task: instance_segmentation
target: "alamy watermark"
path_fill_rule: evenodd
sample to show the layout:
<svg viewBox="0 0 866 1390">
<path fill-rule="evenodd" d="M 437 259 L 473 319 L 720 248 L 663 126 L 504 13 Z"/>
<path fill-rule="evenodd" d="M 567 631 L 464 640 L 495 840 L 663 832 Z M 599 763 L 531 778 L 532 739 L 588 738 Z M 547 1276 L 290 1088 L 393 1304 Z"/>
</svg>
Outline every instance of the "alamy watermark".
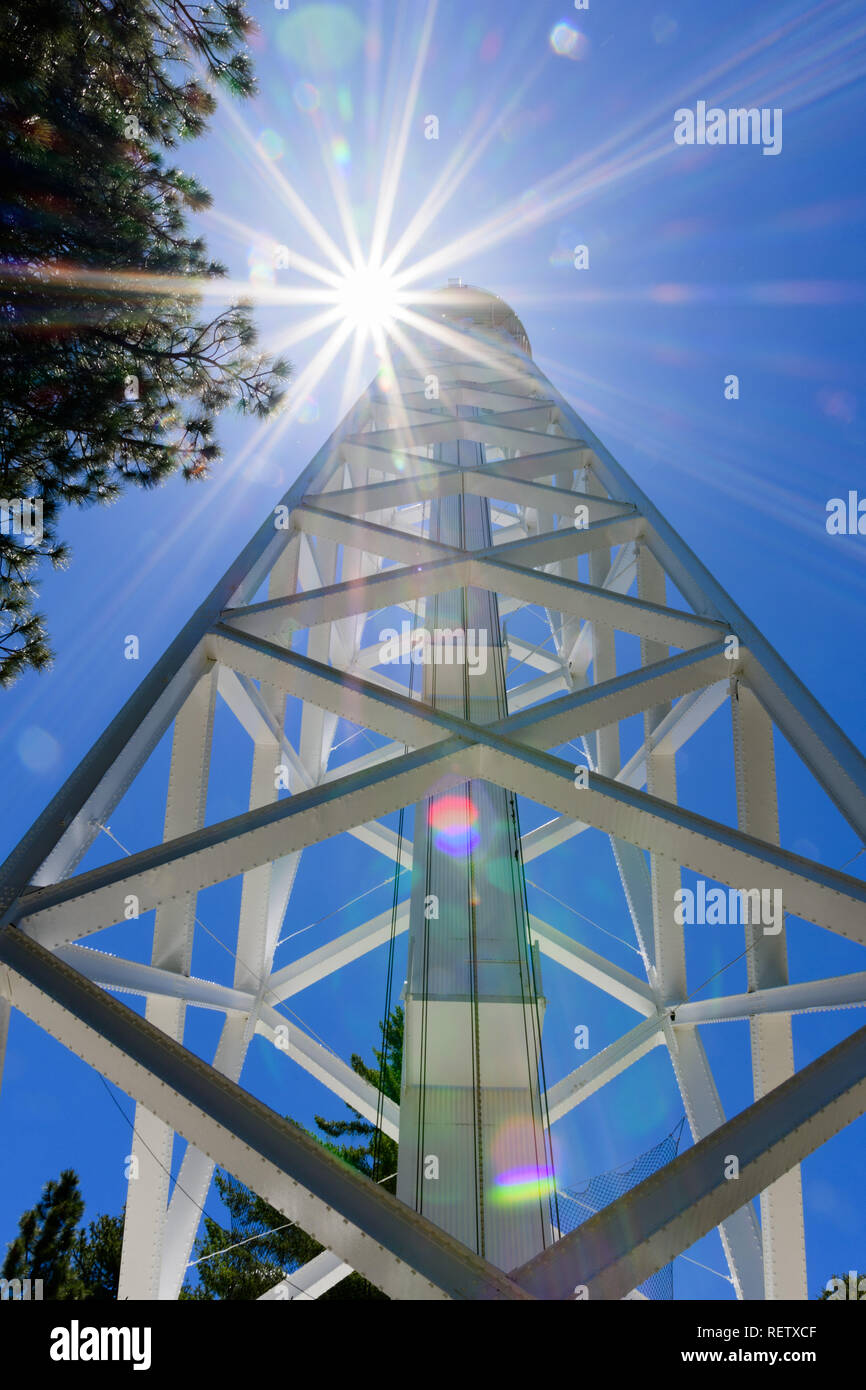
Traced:
<svg viewBox="0 0 866 1390">
<path fill-rule="evenodd" d="M 707 106 L 706 101 L 697 101 L 695 110 L 681 107 L 674 112 L 674 141 L 679 145 L 761 144 L 763 155 L 778 155 L 782 149 L 782 121 L 783 113 L 781 108 L 732 108 L 728 110 Z"/>
<path fill-rule="evenodd" d="M 857 491 L 849 490 L 847 500 L 842 498 L 832 498 L 827 501 L 826 506 L 827 515 L 825 525 L 827 533 L 831 535 L 866 535 L 866 496 L 861 497 Z"/>
<path fill-rule="evenodd" d="M 852 1270 L 847 1276 L 835 1276 L 830 1278 L 825 1285 L 825 1290 L 828 1296 L 828 1301 L 844 1301 L 848 1300 L 859 1301 L 866 1299 L 866 1276 L 859 1276 L 857 1272 Z"/>
<path fill-rule="evenodd" d="M 50 1360 L 58 1362 L 81 1361 L 131 1362 L 133 1371 L 150 1370 L 152 1355 L 152 1329 L 148 1327 L 81 1326 L 77 1319 L 73 1319 L 69 1327 L 59 1326 L 51 1330 Z"/>
<path fill-rule="evenodd" d="M 38 544 L 43 538 L 43 499 L 39 497 L 23 497 L 12 499 L 0 498 L 0 534 L 7 535 L 24 536 Z"/>
<path fill-rule="evenodd" d="M 764 935 L 772 936 L 780 934 L 783 923 L 782 889 L 753 889 L 708 887 L 704 880 L 697 880 L 696 889 L 679 888 L 674 894 L 674 919 L 677 925 L 745 925 L 762 926 Z"/>
<path fill-rule="evenodd" d="M 473 628 L 413 628 L 410 622 L 404 621 L 399 632 L 394 628 L 383 629 L 379 635 L 380 647 L 377 664 L 407 663 L 412 662 L 416 665 L 465 665 L 470 675 L 486 674 L 488 656 L 487 631 Z"/>
<path fill-rule="evenodd" d="M 0 1301 L 41 1301 L 43 1297 L 43 1280 L 26 1278 L 25 1280 L 0 1278 Z"/>
</svg>

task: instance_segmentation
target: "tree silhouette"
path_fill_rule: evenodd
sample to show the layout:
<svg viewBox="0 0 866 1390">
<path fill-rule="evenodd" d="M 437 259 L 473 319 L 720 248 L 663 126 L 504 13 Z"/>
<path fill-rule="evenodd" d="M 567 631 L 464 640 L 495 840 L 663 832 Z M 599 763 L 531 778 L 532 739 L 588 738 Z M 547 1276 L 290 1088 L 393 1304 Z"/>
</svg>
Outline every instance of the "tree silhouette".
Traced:
<svg viewBox="0 0 866 1390">
<path fill-rule="evenodd" d="M 181 1298 L 230 1300 L 255 1299 L 321 1252 L 323 1247 L 235 1178 L 221 1171 L 216 1174 L 216 1186 L 231 1215 L 230 1229 L 205 1216 L 205 1232 L 197 1243 L 194 1256 L 199 1285 L 186 1284 Z M 316 1124 L 328 1137 L 324 1146 L 368 1178 L 385 1179 L 381 1186 L 395 1192 L 398 1144 L 349 1107 L 351 1119 L 329 1120 L 316 1115 Z M 384 1038 L 381 1050 L 372 1049 L 377 1066 L 371 1066 L 355 1053 L 351 1059 L 352 1070 L 378 1088 L 382 1076 L 382 1091 L 388 1098 L 399 1101 L 405 1012 L 398 1005 L 379 1026 Z M 385 1295 L 361 1275 L 354 1273 L 320 1296 L 325 1300 L 386 1299 Z M 338 1144 L 331 1141 L 347 1138 L 354 1142 Z"/>
<path fill-rule="evenodd" d="M 45 1185 L 39 1203 L 20 1217 L 18 1237 L 9 1245 L 0 1276 L 6 1279 L 43 1279 L 43 1299 L 114 1301 L 117 1297 L 125 1216 L 101 1214 L 86 1227 L 79 1227 L 85 1209 L 77 1174 L 69 1168 Z M 321 1252 L 324 1247 L 231 1175 L 217 1170 L 215 1185 L 232 1218 L 229 1229 L 206 1215 L 205 1230 L 196 1243 L 194 1265 L 198 1282 L 187 1281 L 179 1297 L 185 1300 L 253 1300 Z M 332 1121 L 316 1115 L 316 1123 L 326 1136 L 322 1145 L 348 1165 L 395 1192 L 398 1144 L 348 1106 L 351 1118 Z M 350 1059 L 354 1072 L 378 1088 L 391 1100 L 399 1101 L 404 1027 L 404 1010 L 398 1005 L 379 1026 L 384 1038 L 381 1050 L 373 1049 L 376 1066 L 369 1065 L 356 1053 Z M 362 1276 L 355 1272 L 320 1297 L 329 1300 L 384 1300 L 386 1296 Z M 366 1142 L 333 1143 L 340 1138 Z"/>
<path fill-rule="evenodd" d="M 204 477 L 220 452 L 214 436 L 215 416 L 228 404 L 261 416 L 280 400 L 288 366 L 257 354 L 249 305 L 242 301 L 200 318 L 200 285 L 226 274 L 186 228 L 186 213 L 207 207 L 211 198 L 195 179 L 165 160 L 176 144 L 202 133 L 215 106 L 212 85 L 246 96 L 254 87 L 244 36 L 251 24 L 240 4 L 219 0 L 203 5 L 177 0 L 29 0 L 26 5 L 0 7 L 0 173 L 4 194 L 0 217 L 0 367 L 4 385 L 0 416 L 0 684 L 10 684 L 25 668 L 42 669 L 51 659 L 43 617 L 32 610 L 40 564 L 64 565 L 69 555 L 56 530 L 63 507 L 113 502 L 127 486 L 152 487 L 179 469 L 188 480 Z M 192 60 L 207 72 L 207 86 L 193 73 Z M 30 511 L 38 502 L 41 521 Z"/>
<path fill-rule="evenodd" d="M 84 1202 L 79 1189 L 78 1177 L 73 1169 L 65 1169 L 57 1181 L 51 1180 L 45 1184 L 42 1195 L 36 1205 L 21 1216 L 18 1235 L 9 1246 L 0 1274 L 3 1279 L 42 1280 L 42 1298 L 55 1300 L 80 1297 L 83 1291 L 73 1260 L 77 1239 L 77 1227 L 84 1210 Z"/>
<path fill-rule="evenodd" d="M 866 1276 L 858 1275 L 855 1271 L 845 1275 L 831 1276 L 821 1293 L 817 1297 L 819 1301 L 853 1301 L 866 1300 Z M 864 1285 L 861 1290 L 861 1280 Z"/>
</svg>

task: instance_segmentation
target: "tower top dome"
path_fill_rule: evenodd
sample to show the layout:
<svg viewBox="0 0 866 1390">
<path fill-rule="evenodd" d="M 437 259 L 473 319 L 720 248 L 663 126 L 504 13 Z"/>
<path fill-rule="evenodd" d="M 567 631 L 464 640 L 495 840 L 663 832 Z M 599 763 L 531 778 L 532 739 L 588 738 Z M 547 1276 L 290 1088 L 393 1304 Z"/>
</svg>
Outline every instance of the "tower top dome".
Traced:
<svg viewBox="0 0 866 1390">
<path fill-rule="evenodd" d="M 460 279 L 451 279 L 446 286 L 437 291 L 434 311 L 457 322 L 468 321 L 480 328 L 508 333 L 522 351 L 531 356 L 531 347 L 523 324 L 508 304 L 497 296 L 478 287 L 466 285 Z"/>
</svg>

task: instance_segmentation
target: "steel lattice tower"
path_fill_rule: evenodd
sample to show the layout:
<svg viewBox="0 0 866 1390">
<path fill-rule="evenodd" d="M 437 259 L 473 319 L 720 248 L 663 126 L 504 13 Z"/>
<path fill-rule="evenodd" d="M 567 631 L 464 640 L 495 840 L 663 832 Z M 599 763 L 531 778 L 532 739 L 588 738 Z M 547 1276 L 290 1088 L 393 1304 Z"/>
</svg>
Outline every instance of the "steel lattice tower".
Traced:
<svg viewBox="0 0 866 1390">
<path fill-rule="evenodd" d="M 725 886 L 781 890 L 787 911 L 866 946 L 866 888 L 858 879 L 780 848 L 774 765 L 775 726 L 860 837 L 866 829 L 865 760 L 535 365 L 522 324 L 496 296 L 457 285 L 441 295 L 427 334 L 415 334 L 388 393 L 375 382 L 297 480 L 8 860 L 1 875 L 0 1038 L 13 1004 L 136 1100 L 138 1178 L 129 1187 L 120 1297 L 177 1298 L 215 1163 L 220 1163 L 324 1245 L 327 1251 L 265 1297 L 316 1296 L 356 1268 L 394 1298 L 572 1298 L 578 1284 L 593 1298 L 621 1298 L 706 1232 L 718 1226 L 739 1297 L 807 1297 L 799 1161 L 866 1109 L 866 1028 L 795 1072 L 790 1018 L 796 1012 L 866 1004 L 866 973 L 791 984 L 784 937 L 747 924 L 749 992 L 689 1001 L 684 930 L 673 909 L 683 867 Z M 561 1240 L 544 1193 L 550 1125 L 657 1045 L 667 1046 L 696 1146 Z M 284 1001 L 388 941 L 409 932 L 403 1095 L 398 1108 L 279 1012 Z M 410 898 L 332 941 L 275 969 L 274 954 L 304 848 L 343 834 L 413 869 Z M 646 971 L 642 979 L 528 913 L 522 866 L 590 828 L 609 838 Z M 300 1066 L 400 1142 L 399 1200 L 353 1172 L 238 1085 L 253 1033 L 284 1044 L 286 1068 Z M 545 1090 L 540 1065 L 544 1004 L 538 952 L 631 1008 L 640 1020 L 618 1040 Z M 163 842 L 79 874 L 76 868 L 148 757 L 173 726 Z M 737 826 L 677 806 L 676 752 L 722 706 L 730 709 Z M 248 811 L 214 825 L 204 821 L 217 699 L 235 714 L 254 745 Z M 198 891 L 235 877 L 243 882 L 233 979 L 221 984 L 190 975 Z M 755 1100 L 731 1120 L 724 1116 L 699 1027 L 749 1019 Z M 463 658 L 425 665 L 411 688 L 388 673 L 370 615 L 401 610 L 410 626 L 401 654 L 417 645 L 419 628 L 462 634 Z M 131 915 L 155 911 L 151 965 L 106 954 L 90 938 Z M 185 1011 L 202 1005 L 225 1015 L 212 1065 L 183 1047 Z M 488 1200 L 502 1166 L 537 1171 L 538 1198 L 516 1211 Z M 536 604 L 548 617 L 556 648 L 539 654 L 506 631 L 509 614 Z M 374 732 L 380 745 L 349 762 L 330 763 L 340 717 Z M 465 853 L 451 855 L 436 834 L 448 797 L 464 806 Z M 551 807 L 554 819 L 521 835 L 518 798 Z M 643 717 L 644 745 L 622 763 L 619 731 L 634 716 Z M 640 664 L 621 669 L 614 634 L 640 639 Z M 539 674 L 509 688 L 507 654 L 527 659 Z M 171 1200 L 168 1178 L 175 1133 L 188 1141 Z M 589 772 L 550 751 L 580 739 Z M 386 820 L 401 808 L 414 808 L 406 845 Z M 118 1001 L 118 991 L 145 997 L 145 1018 Z M 470 634 L 487 659 L 468 672 Z M 439 1187 L 424 1178 L 429 1157 L 439 1160 Z M 286 768 L 289 795 L 280 795 L 274 767 Z M 729 1155 L 738 1156 L 739 1180 L 725 1176 Z"/>
</svg>

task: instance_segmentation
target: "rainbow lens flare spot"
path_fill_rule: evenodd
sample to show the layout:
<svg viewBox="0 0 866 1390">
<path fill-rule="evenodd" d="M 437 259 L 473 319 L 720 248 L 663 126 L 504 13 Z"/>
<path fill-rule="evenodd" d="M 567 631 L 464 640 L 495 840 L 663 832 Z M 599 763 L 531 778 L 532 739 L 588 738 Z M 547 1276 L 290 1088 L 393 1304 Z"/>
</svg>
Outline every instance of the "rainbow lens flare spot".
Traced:
<svg viewBox="0 0 866 1390">
<path fill-rule="evenodd" d="M 395 377 L 391 368 L 387 365 L 383 364 L 379 369 L 377 373 L 377 380 L 379 389 L 386 392 L 392 390 L 395 384 Z"/>
<path fill-rule="evenodd" d="M 249 270 L 249 280 L 255 283 L 275 283 L 273 251 L 263 243 L 257 243 L 249 248 L 247 258 Z"/>
<path fill-rule="evenodd" d="M 569 24 L 562 22 L 554 26 L 550 34 L 550 46 L 556 54 L 573 60 L 578 60 L 584 56 L 587 46 L 587 42 L 583 35 Z"/>
<path fill-rule="evenodd" d="M 547 1167 L 543 1168 L 528 1166 L 510 1170 L 498 1175 L 491 1186 L 490 1200 L 500 1205 L 522 1205 L 552 1195 L 554 1190 L 554 1177 Z"/>
<path fill-rule="evenodd" d="M 434 845 L 437 850 L 453 857 L 463 856 L 475 849 L 479 843 L 478 810 L 469 796 L 465 794 L 450 794 L 439 797 L 430 804 L 428 811 L 428 823 L 434 833 Z"/>
<path fill-rule="evenodd" d="M 260 133 L 257 143 L 257 147 L 262 155 L 269 160 L 275 161 L 281 158 L 285 149 L 284 139 L 275 131 L 271 129 L 266 129 Z"/>
<path fill-rule="evenodd" d="M 321 99 L 319 90 L 312 84 L 306 81 L 298 81 L 293 90 L 293 98 L 298 109 L 307 114 L 311 114 L 319 108 Z"/>
</svg>

